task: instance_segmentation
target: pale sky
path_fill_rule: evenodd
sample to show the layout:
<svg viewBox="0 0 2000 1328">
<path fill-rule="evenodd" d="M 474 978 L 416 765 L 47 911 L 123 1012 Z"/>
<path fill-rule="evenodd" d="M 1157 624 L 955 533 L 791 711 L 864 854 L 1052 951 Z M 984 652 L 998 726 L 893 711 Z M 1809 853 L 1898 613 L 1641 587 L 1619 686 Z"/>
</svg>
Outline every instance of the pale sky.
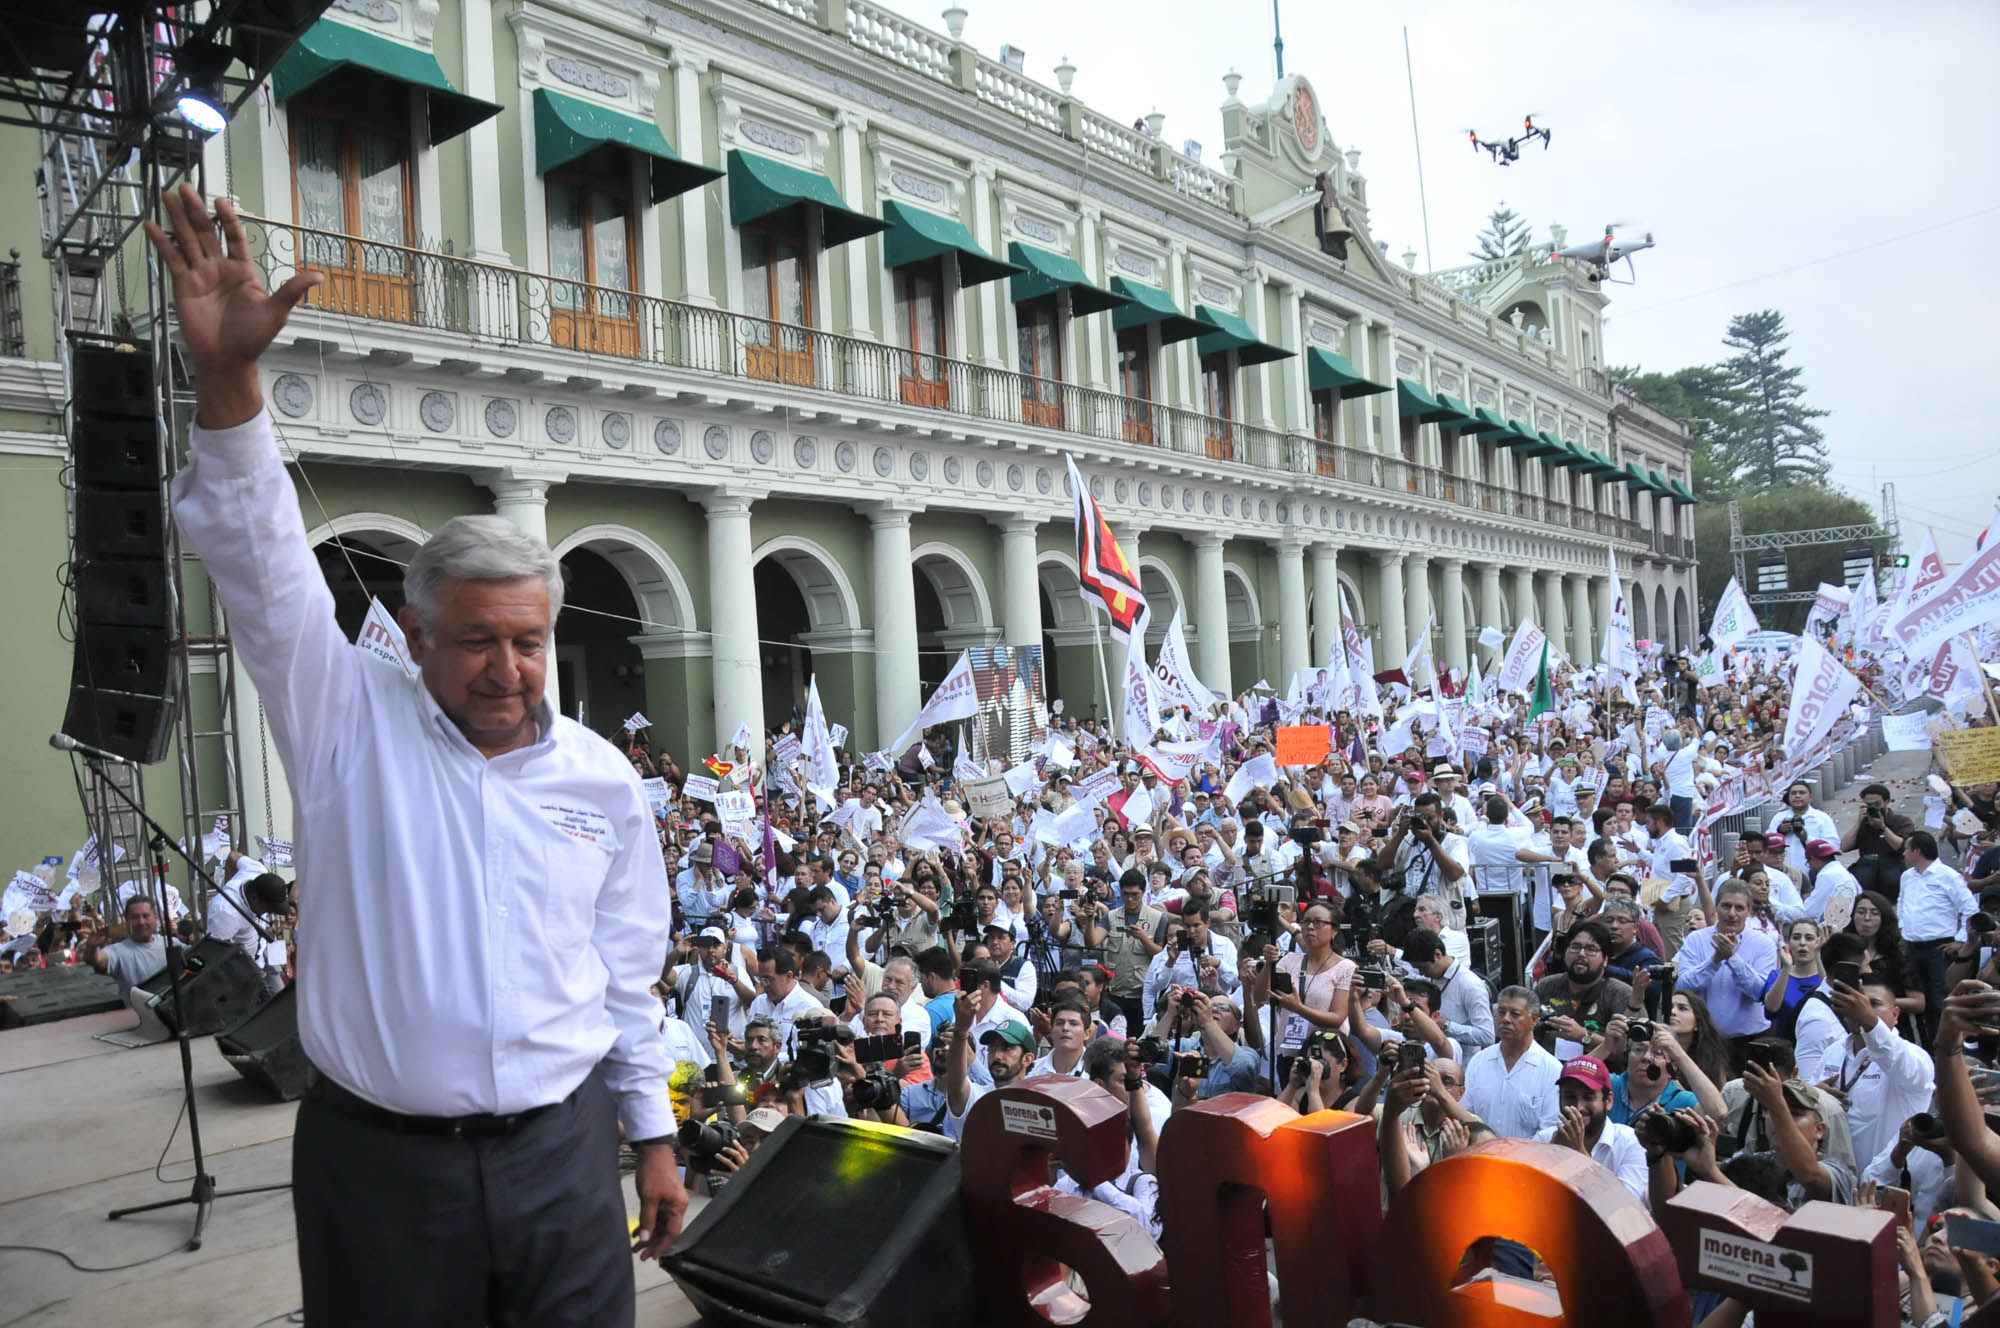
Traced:
<svg viewBox="0 0 2000 1328">
<path fill-rule="evenodd" d="M 1876 508 L 1882 483 L 1895 481 L 1906 546 L 1931 525 L 1949 562 L 1964 558 L 2000 496 L 2000 403 L 1990 349 L 2000 316 L 2000 173 L 1993 135 L 2000 122 L 2000 6 L 1971 0 L 1924 0 L 1892 7 L 1853 1 L 1544 6 L 1432 3 L 1370 5 L 1283 0 L 1285 70 L 1312 81 L 1336 144 L 1361 150 L 1373 233 L 1397 259 L 1411 245 L 1426 265 L 1402 35 L 1409 25 L 1434 268 L 1462 265 L 1487 213 L 1502 199 L 1533 222 L 1538 245 L 1559 222 L 1579 244 L 1607 221 L 1654 232 L 1659 247 L 1636 255 L 1637 285 L 1614 287 L 1606 329 L 1606 361 L 1663 370 L 1722 357 L 1721 336 L 1732 314 L 1771 307 L 1784 313 L 1811 404 L 1823 408 L 1835 483 Z M 1074 95 L 1125 123 L 1157 107 L 1167 141 L 1200 140 L 1211 164 L 1221 152 L 1222 74 L 1235 67 L 1245 103 L 1263 102 L 1275 82 L 1269 4 L 1074 0 L 962 0 L 970 10 L 965 39 L 991 57 L 1007 42 L 1027 51 L 1026 74 L 1051 85 L 1062 55 L 1077 67 Z M 1528 144 L 1520 163 L 1501 169 L 1469 146 L 1464 130 L 1500 137 L 1529 113 L 1555 133 L 1550 150 Z M 893 0 L 892 8 L 942 32 L 942 3 Z"/>
</svg>

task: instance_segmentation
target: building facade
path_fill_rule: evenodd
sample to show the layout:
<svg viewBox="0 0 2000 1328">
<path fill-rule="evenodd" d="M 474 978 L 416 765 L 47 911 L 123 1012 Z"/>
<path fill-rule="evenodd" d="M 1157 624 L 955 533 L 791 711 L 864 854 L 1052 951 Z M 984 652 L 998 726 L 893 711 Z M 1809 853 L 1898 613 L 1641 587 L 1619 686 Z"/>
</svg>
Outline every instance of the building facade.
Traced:
<svg viewBox="0 0 2000 1328">
<path fill-rule="evenodd" d="M 1182 608 L 1200 678 L 1232 692 L 1328 658 L 1343 590 L 1387 668 L 1434 619 L 1439 661 L 1465 667 L 1482 628 L 1533 617 L 1574 657 L 1595 659 L 1615 547 L 1640 636 L 1691 645 L 1696 611 L 1686 431 L 1611 388 L 1603 372 L 1602 291 L 1578 265 L 1533 254 L 1426 277 L 1392 261 L 1370 237 L 1360 151 L 1338 149 L 1309 80 L 1293 76 L 1260 95 L 1225 77 L 1221 152 L 1212 165 L 1072 98 L 1067 65 L 1050 87 L 973 50 L 958 32 L 935 32 L 862 0 L 338 0 L 207 153 L 209 188 L 236 198 L 272 280 L 306 268 L 326 277 L 265 359 L 266 395 L 345 626 L 356 630 L 371 595 L 397 605 L 400 562 L 449 516 L 497 511 L 555 547 L 569 580 L 554 677 L 562 708 L 602 730 L 641 710 L 676 757 L 699 759 L 738 727 L 787 718 L 815 675 L 829 713 L 867 747 L 898 732 L 965 645 L 1044 645 L 1050 693 L 1076 712 L 1107 706 L 1093 626 L 1077 593 L 1064 453 L 1073 456 L 1140 570 L 1158 635 Z M 0 361 L 0 440 L 18 480 L 0 499 L 25 577 L 9 588 L 30 654 L 0 721 L 19 743 L 39 742 L 59 713 L 69 648 L 53 630 L 64 536 L 62 381 L 33 200 L 0 198 L 19 264 L 20 355 Z M 238 683 L 246 818 L 254 832 L 289 834 L 291 811 L 246 684 Z M 41 148 L 25 133 L 0 148 L 8 178 L 21 182 Z M 28 814 L 78 818 L 37 784 Z M 56 850 L 8 829 L 15 858 Z"/>
</svg>

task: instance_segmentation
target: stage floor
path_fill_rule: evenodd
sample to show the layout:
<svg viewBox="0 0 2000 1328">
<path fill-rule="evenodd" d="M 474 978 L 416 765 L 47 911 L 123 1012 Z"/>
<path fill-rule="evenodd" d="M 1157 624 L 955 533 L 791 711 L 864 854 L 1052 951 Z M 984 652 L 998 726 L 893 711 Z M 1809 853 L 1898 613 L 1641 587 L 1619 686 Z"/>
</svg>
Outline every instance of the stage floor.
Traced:
<svg viewBox="0 0 2000 1328">
<path fill-rule="evenodd" d="M 159 1184 L 152 1169 L 180 1107 L 179 1055 L 173 1042 L 128 1051 L 96 1040 L 94 1034 L 133 1026 L 136 1016 L 120 1011 L 0 1032 L 0 1102 L 7 1104 L 4 1142 L 0 1142 L 0 1243 L 59 1247 L 85 1266 L 113 1266 L 173 1248 L 173 1255 L 119 1272 L 83 1275 L 49 1254 L 0 1252 L 0 1325 L 86 1325 L 92 1328 L 247 1328 L 283 1317 L 300 1306 L 291 1199 L 285 1190 L 218 1201 L 199 1252 L 179 1251 L 192 1228 L 193 1208 L 185 1205 L 112 1223 L 103 1216 L 112 1208 L 187 1194 L 191 1155 L 184 1121 L 160 1171 L 174 1184 Z M 193 1043 L 194 1074 L 204 1145 L 210 1170 L 225 1189 L 287 1180 L 295 1104 L 277 1104 L 233 1071 L 208 1037 Z M 680 1328 L 701 1320 L 656 1263 L 637 1269 L 640 1328 Z M 637 1213 L 627 1177 L 627 1203 Z"/>
</svg>

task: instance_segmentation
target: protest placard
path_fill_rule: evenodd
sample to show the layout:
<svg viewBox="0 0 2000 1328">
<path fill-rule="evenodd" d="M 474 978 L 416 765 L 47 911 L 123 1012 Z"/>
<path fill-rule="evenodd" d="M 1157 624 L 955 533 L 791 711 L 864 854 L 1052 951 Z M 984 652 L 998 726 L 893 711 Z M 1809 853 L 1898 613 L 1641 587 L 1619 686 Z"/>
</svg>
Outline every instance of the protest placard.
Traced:
<svg viewBox="0 0 2000 1328">
<path fill-rule="evenodd" d="M 399 625 L 378 598 L 373 598 L 354 644 L 361 651 L 400 669 L 412 679 L 419 677 L 421 671 L 409 654 L 406 639 Z"/>
<path fill-rule="evenodd" d="M 1315 765 L 1326 758 L 1330 751 L 1331 729 L 1326 725 L 1301 725 L 1277 728 L 1275 732 L 1275 764 L 1282 767 Z"/>
<path fill-rule="evenodd" d="M 1269 755 L 1260 755 L 1239 766 L 1225 788 L 1225 795 L 1233 802 L 1238 802 L 1255 787 L 1269 788 L 1278 781 L 1276 761 Z"/>
<path fill-rule="evenodd" d="M 1087 805 L 1100 803 L 1120 789 L 1120 778 L 1116 767 L 1108 766 L 1091 773 L 1071 786 L 1072 796 L 1079 802 Z"/>
<path fill-rule="evenodd" d="M 663 776 L 642 779 L 642 786 L 649 806 L 656 815 L 673 801 L 673 788 Z"/>
<path fill-rule="evenodd" d="M 718 781 L 712 777 L 691 775 L 684 781 L 683 792 L 686 797 L 713 804 L 717 801 L 719 786 Z"/>
<path fill-rule="evenodd" d="M 642 712 L 637 711 L 625 720 L 623 726 L 626 731 L 635 734 L 651 727 L 650 721 Z"/>
<path fill-rule="evenodd" d="M 1929 750 L 1932 746 L 1932 741 L 1926 729 L 1926 723 L 1932 717 L 1927 713 L 1920 711 L 1909 715 L 1884 715 L 1881 720 L 1881 730 L 1886 748 L 1891 751 Z"/>
<path fill-rule="evenodd" d="M 2000 727 L 1940 732 L 1936 737 L 1936 747 L 1945 762 L 1954 784 L 1966 785 L 2000 781 Z"/>
<path fill-rule="evenodd" d="M 983 818 L 1009 817 L 1013 809 L 1013 797 L 1008 788 L 1006 779 L 1001 776 L 981 776 L 961 780 L 958 787 L 964 795 L 966 806 L 972 815 Z"/>
<path fill-rule="evenodd" d="M 756 811 L 752 794 L 740 791 L 717 792 L 714 801 L 725 834 L 737 837 L 745 835 Z"/>
<path fill-rule="evenodd" d="M 292 867 L 294 858 L 294 847 L 291 841 L 281 840 L 257 836 L 257 842 L 261 847 L 264 864 L 269 868 Z"/>
</svg>

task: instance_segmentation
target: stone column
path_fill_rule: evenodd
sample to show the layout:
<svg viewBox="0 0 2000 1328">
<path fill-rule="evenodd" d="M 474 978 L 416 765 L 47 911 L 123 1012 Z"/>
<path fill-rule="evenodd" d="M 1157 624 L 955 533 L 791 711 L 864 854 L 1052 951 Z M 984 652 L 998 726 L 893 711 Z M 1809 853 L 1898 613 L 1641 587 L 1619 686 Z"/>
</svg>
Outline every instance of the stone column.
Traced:
<svg viewBox="0 0 2000 1328">
<path fill-rule="evenodd" d="M 874 634 L 877 744 L 889 742 L 915 717 L 921 705 L 916 614 L 911 547 L 910 519 L 918 504 L 899 502 L 878 504 L 867 509 L 872 535 L 871 565 L 875 618 Z"/>
<path fill-rule="evenodd" d="M 1404 568 L 1404 596 L 1406 635 L 1405 653 L 1415 646 L 1432 614 L 1428 577 L 1429 559 L 1428 555 L 1414 553 L 1407 556 Z M 1387 669 L 1401 666 L 1401 658 L 1378 662 L 1379 667 Z M 1436 654 L 1436 645 L 1434 640 L 1431 648 Z"/>
<path fill-rule="evenodd" d="M 694 190 L 678 199 L 680 211 L 680 236 L 683 300 L 712 307 L 716 302 L 711 290 L 708 202 L 707 190 Z M 705 138 L 702 122 L 703 99 L 700 79 L 708 70 L 707 60 L 688 54 L 677 47 L 671 62 L 675 113 L 674 147 L 688 160 L 702 160 Z"/>
<path fill-rule="evenodd" d="M 1479 608 L 1481 629 L 1491 626 L 1498 629 L 1506 636 L 1511 635 L 1514 624 L 1506 622 L 1502 602 L 1500 567 L 1496 564 L 1483 563 L 1478 566 L 1480 592 Z M 1482 660 L 1490 667 L 1501 662 L 1504 646 L 1500 648 L 1481 647 Z"/>
<path fill-rule="evenodd" d="M 1302 308 L 1302 288 L 1297 284 L 1289 281 L 1282 284 L 1280 302 L 1284 334 L 1298 338 L 1301 353 L 1280 362 L 1285 389 L 1285 425 L 1296 434 L 1311 434 L 1313 424 L 1308 373 L 1303 349 L 1310 344 L 1305 337 Z M 1337 408 L 1334 413 L 1337 420 L 1340 413 Z M 1336 424 L 1336 443 L 1338 439 L 1338 428 Z"/>
<path fill-rule="evenodd" d="M 1194 590 L 1193 621 L 1197 630 L 1195 667 L 1203 684 L 1232 696 L 1230 642 L 1223 554 L 1225 539 L 1220 532 L 1204 531 L 1189 536 L 1194 550 Z"/>
<path fill-rule="evenodd" d="M 1501 625 L 1510 642 L 1522 618 L 1534 618 L 1546 631 L 1547 623 L 1539 621 L 1546 616 L 1536 593 L 1533 570 L 1516 566 L 1510 569 L 1513 585 L 1514 621 Z"/>
<path fill-rule="evenodd" d="M 868 294 L 880 271 L 869 259 L 870 245 L 862 239 L 839 246 L 840 254 L 833 260 L 845 264 L 847 296 L 845 336 L 871 341 L 876 338 L 872 303 Z M 837 178 L 844 201 L 852 208 L 862 209 L 865 185 L 863 160 L 868 124 L 865 116 L 843 112 L 834 118 L 838 134 L 840 167 Z M 831 323 L 830 314 L 824 321 Z"/>
<path fill-rule="evenodd" d="M 1439 615 L 1442 640 L 1438 653 L 1445 662 L 1463 676 L 1468 669 L 1468 660 L 1463 590 L 1464 561 L 1456 558 L 1439 559 L 1441 578 Z"/>
<path fill-rule="evenodd" d="M 1037 520 L 1030 516 L 1011 516 L 1001 521 L 1003 564 L 1004 641 L 1011 646 L 1039 646 L 1042 642 L 1037 555 Z"/>
<path fill-rule="evenodd" d="M 476 476 L 494 495 L 494 513 L 508 520 L 519 530 L 545 546 L 549 543 L 547 525 L 547 490 L 567 477 L 565 471 L 534 468 L 508 467 Z M 554 712 L 562 713 L 557 670 L 554 664 L 556 640 L 552 629 L 546 650 L 547 666 L 544 686 L 545 698 Z"/>
<path fill-rule="evenodd" d="M 1380 615 L 1376 660 L 1377 670 L 1399 668 L 1409 649 L 1405 618 L 1400 608 L 1405 598 L 1403 554 L 1391 551 L 1382 551 L 1375 554 L 1378 568 L 1378 600 Z"/>
<path fill-rule="evenodd" d="M 1542 605 L 1545 619 L 1541 625 L 1549 640 L 1553 649 L 1567 652 L 1571 641 L 1567 626 L 1567 614 L 1563 597 L 1563 578 L 1559 572 L 1541 572 L 1539 576 L 1542 595 Z"/>
<path fill-rule="evenodd" d="M 1339 605 L 1339 587 L 1337 573 L 1338 547 L 1330 543 L 1318 542 L 1311 546 L 1311 560 L 1313 599 L 1312 663 L 1314 667 L 1325 666 L 1332 657 L 1335 647 L 1340 638 Z"/>
<path fill-rule="evenodd" d="M 1571 652 L 1573 660 L 1582 665 L 1594 663 L 1599 653 L 1592 618 L 1592 578 L 1581 574 L 1570 574 L 1567 578 L 1571 594 L 1570 605 Z"/>
<path fill-rule="evenodd" d="M 464 134 L 468 162 L 469 214 L 471 258 L 489 263 L 513 266 L 514 260 L 505 250 L 502 228 L 504 215 L 498 116 L 475 125 Z M 461 88 L 467 96 L 491 102 L 498 101 L 493 50 L 493 17 L 491 0 L 464 0 L 460 7 L 463 64 Z"/>
<path fill-rule="evenodd" d="M 720 488 L 701 499 L 707 513 L 707 549 L 712 635 L 714 734 L 718 749 L 730 742 L 739 725 L 746 724 L 759 739 L 763 731 L 763 698 L 752 556 L 751 505 L 761 494 Z M 761 760 L 761 749 L 751 754 Z"/>
<path fill-rule="evenodd" d="M 1304 573 L 1304 542 L 1292 536 L 1280 540 L 1277 546 L 1280 596 L 1279 637 L 1281 678 L 1272 681 L 1281 692 L 1289 687 L 1291 678 L 1310 665 L 1310 647 Z"/>
</svg>

